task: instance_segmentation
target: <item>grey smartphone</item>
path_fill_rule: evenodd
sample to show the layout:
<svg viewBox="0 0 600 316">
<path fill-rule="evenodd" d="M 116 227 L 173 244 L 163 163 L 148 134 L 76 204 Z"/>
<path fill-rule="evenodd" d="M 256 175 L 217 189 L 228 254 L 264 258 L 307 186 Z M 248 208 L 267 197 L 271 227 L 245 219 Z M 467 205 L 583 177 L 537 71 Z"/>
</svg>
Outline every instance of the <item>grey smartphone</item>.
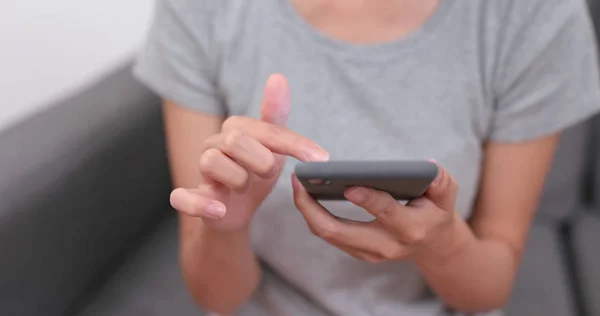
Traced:
<svg viewBox="0 0 600 316">
<path fill-rule="evenodd" d="M 438 171 L 437 165 L 431 161 L 339 161 L 317 162 L 300 162 L 295 167 L 296 176 L 311 196 L 317 200 L 345 200 L 344 191 L 349 187 L 361 186 L 386 192 L 399 201 L 411 200 L 422 196 L 437 175 Z"/>
</svg>

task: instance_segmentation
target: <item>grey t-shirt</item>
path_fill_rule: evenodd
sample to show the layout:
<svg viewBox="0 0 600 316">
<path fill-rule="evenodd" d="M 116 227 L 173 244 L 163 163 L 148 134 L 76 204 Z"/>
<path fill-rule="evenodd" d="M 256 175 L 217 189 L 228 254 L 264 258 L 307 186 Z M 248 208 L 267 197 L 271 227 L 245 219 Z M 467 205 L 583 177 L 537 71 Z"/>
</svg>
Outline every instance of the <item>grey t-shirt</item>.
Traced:
<svg viewBox="0 0 600 316">
<path fill-rule="evenodd" d="M 329 38 L 311 27 L 286 0 L 159 0 L 152 31 L 135 70 L 138 77 L 162 96 L 186 107 L 207 113 L 258 117 L 263 88 L 269 73 L 282 73 L 289 79 L 292 92 L 292 109 L 289 128 L 317 142 L 330 152 L 331 159 L 436 159 L 454 175 L 461 187 L 456 207 L 465 218 L 470 215 L 478 184 L 483 143 L 487 141 L 517 143 L 557 132 L 588 117 L 599 109 L 600 102 L 597 57 L 590 20 L 583 0 L 445 0 L 419 29 L 398 41 L 377 45 L 357 45 Z M 268 268 L 260 289 L 239 314 L 246 315 L 406 315 L 429 316 L 442 314 L 442 304 L 430 295 L 416 268 L 409 262 L 397 262 L 374 265 L 356 260 L 313 236 L 293 204 L 289 177 L 295 163 L 290 159 L 278 184 L 255 217 L 252 229 L 253 246 Z M 343 202 L 325 203 L 334 214 L 355 219 L 370 219 L 363 211 Z"/>
</svg>

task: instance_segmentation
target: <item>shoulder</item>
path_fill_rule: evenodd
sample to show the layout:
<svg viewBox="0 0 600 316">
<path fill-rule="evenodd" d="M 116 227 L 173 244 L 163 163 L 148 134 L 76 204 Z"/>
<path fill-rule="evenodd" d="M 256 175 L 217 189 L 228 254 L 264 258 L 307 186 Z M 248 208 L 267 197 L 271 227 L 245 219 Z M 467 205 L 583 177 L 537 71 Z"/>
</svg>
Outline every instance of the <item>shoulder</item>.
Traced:
<svg viewBox="0 0 600 316">
<path fill-rule="evenodd" d="M 509 36 L 517 36 L 529 30 L 532 30 L 543 33 L 551 33 L 576 20 L 583 21 L 590 20 L 588 7 L 585 0 L 506 0 L 504 1 L 482 1 L 485 13 L 488 18 L 492 18 L 496 20 L 498 28 L 502 30 Z"/>
<path fill-rule="evenodd" d="M 586 25 L 591 21 L 589 10 L 586 0 L 514 0 L 492 1 L 464 0 L 462 4 L 471 8 L 477 8 L 477 10 L 470 10 L 477 12 L 479 23 L 489 32 L 500 34 L 505 40 L 510 41 L 511 38 L 519 38 L 534 33 L 551 36 L 566 25 L 573 24 Z"/>
<path fill-rule="evenodd" d="M 515 50 L 524 49 L 533 51 L 537 49 L 541 49 L 557 40 L 563 40 L 574 33 L 582 33 L 578 36 L 589 36 L 593 26 L 590 13 L 586 0 L 511 0 L 491 1 L 469 0 L 458 0 L 453 2 L 455 15 L 454 19 L 457 23 L 469 29 L 473 29 L 478 41 L 485 48 L 483 52 L 501 59 L 510 55 L 515 55 Z"/>
<path fill-rule="evenodd" d="M 223 37 L 231 36 L 238 29 L 242 28 L 243 21 L 250 11 L 254 2 L 241 0 L 157 0 L 157 11 L 165 10 L 177 18 L 179 23 L 183 26 L 196 37 L 205 37 L 210 36 L 217 40 Z M 161 12 L 156 13 L 161 15 Z"/>
<path fill-rule="evenodd" d="M 479 7 L 480 34 L 480 41 L 492 49 L 487 51 L 493 55 L 492 61 L 500 76 L 507 72 L 519 75 L 518 71 L 512 68 L 524 69 L 542 59 L 550 59 L 556 61 L 562 58 L 570 58 L 574 56 L 573 51 L 581 51 L 592 52 L 596 44 L 591 16 L 586 0 L 513 0 L 491 1 L 464 0 L 464 3 Z"/>
<path fill-rule="evenodd" d="M 160 9 L 166 8 L 177 12 L 188 17 L 213 17 L 215 18 L 220 17 L 225 13 L 233 11 L 241 10 L 249 6 L 250 2 L 241 0 L 157 0 L 157 7 Z"/>
<path fill-rule="evenodd" d="M 521 0 L 505 0 L 503 1 L 482 1 L 481 5 L 488 14 L 491 13 L 502 19 L 511 19 L 514 21 L 532 22 L 540 17 L 553 18 L 557 15 L 565 14 L 568 15 L 579 15 L 587 13 L 587 4 L 586 0 L 529 0 L 525 1 Z M 476 0 L 474 3 L 480 2 Z"/>
</svg>

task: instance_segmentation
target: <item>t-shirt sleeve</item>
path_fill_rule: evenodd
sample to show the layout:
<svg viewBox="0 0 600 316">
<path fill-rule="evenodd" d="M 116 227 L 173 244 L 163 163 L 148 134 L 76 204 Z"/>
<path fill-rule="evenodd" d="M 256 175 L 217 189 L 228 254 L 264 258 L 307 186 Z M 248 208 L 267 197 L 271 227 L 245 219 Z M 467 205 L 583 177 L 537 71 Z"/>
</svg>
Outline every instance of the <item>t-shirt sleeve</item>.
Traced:
<svg viewBox="0 0 600 316">
<path fill-rule="evenodd" d="M 588 118 L 600 110 L 600 88 L 596 42 L 590 16 L 583 0 L 543 0 L 522 23 L 505 41 L 504 50 L 497 66 L 498 72 L 495 88 L 495 102 L 489 140 L 510 143 L 521 142 L 557 133 Z"/>
<path fill-rule="evenodd" d="M 217 59 L 217 49 L 214 39 L 214 13 L 209 4 L 215 1 L 193 0 L 157 0 L 152 24 L 145 44 L 134 67 L 134 74 L 142 82 L 162 97 L 188 108 L 210 114 L 225 115 L 226 110 L 216 87 Z"/>
</svg>

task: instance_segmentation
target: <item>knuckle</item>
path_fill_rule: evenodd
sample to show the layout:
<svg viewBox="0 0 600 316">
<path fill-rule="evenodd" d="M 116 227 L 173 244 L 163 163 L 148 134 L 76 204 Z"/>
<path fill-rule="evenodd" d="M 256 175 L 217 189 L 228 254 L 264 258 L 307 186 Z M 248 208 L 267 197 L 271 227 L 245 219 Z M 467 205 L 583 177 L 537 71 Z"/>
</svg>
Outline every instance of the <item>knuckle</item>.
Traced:
<svg viewBox="0 0 600 316">
<path fill-rule="evenodd" d="M 338 234 L 339 233 L 339 229 L 338 225 L 334 222 L 328 222 L 318 225 L 313 228 L 317 236 L 323 239 L 327 240 L 335 238 Z"/>
<path fill-rule="evenodd" d="M 257 168 L 257 173 L 262 176 L 265 177 L 272 175 L 277 166 L 276 167 L 275 157 L 272 153 L 270 154 L 265 156 L 264 159 L 263 163 Z"/>
<path fill-rule="evenodd" d="M 222 154 L 218 149 L 212 148 L 205 151 L 201 156 L 199 160 L 199 167 L 201 172 L 205 174 L 212 174 L 214 171 Z"/>
<path fill-rule="evenodd" d="M 429 199 L 423 198 L 415 201 L 416 205 L 421 207 L 424 208 L 436 207 L 436 204 L 432 201 Z"/>
<path fill-rule="evenodd" d="M 402 246 L 399 245 L 394 243 L 395 244 L 393 244 L 382 249 L 381 254 L 382 257 L 389 260 L 399 258 L 402 256 L 404 251 Z"/>
<path fill-rule="evenodd" d="M 425 239 L 426 235 L 426 233 L 424 229 L 420 228 L 413 228 L 405 232 L 404 237 L 405 241 L 410 244 L 417 244 L 421 242 Z"/>
<path fill-rule="evenodd" d="M 391 207 L 387 206 L 383 208 L 382 208 L 380 212 L 380 216 L 383 218 L 388 218 L 392 216 L 393 209 Z"/>
<path fill-rule="evenodd" d="M 222 127 L 223 130 L 227 130 L 235 127 L 240 125 L 241 122 L 243 118 L 240 116 L 230 116 L 223 122 Z"/>
<path fill-rule="evenodd" d="M 377 206 L 377 216 L 381 218 L 391 218 L 396 210 L 397 206 L 394 202 L 389 201 L 391 202 L 379 202 Z"/>
<path fill-rule="evenodd" d="M 245 137 L 246 137 L 246 133 L 241 129 L 232 129 L 232 130 L 226 133 L 223 139 L 223 144 L 222 142 L 223 150 L 230 153 L 237 151 L 240 147 L 241 147 Z"/>
<path fill-rule="evenodd" d="M 242 172 L 232 180 L 232 186 L 236 188 L 237 189 L 244 189 L 247 187 L 249 179 L 248 173 L 246 172 Z"/>
</svg>

